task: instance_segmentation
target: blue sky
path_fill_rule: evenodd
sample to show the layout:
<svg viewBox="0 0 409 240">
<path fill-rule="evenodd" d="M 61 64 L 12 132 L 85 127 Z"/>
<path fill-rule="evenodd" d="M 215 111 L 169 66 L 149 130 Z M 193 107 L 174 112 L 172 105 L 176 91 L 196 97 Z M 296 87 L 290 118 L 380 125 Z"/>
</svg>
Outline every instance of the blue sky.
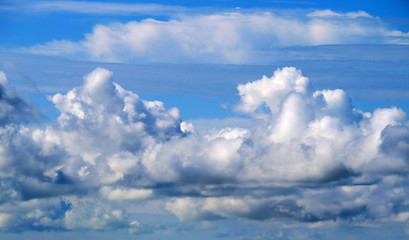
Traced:
<svg viewBox="0 0 409 240">
<path fill-rule="evenodd" d="M 409 3 L 404 0 L 382 1 L 276 1 L 272 0 L 242 1 L 219 0 L 213 1 L 1 1 L 0 7 L 0 162 L 0 239 L 135 239 L 407 239 L 409 219 L 409 125 L 407 119 L 409 108 Z"/>
</svg>

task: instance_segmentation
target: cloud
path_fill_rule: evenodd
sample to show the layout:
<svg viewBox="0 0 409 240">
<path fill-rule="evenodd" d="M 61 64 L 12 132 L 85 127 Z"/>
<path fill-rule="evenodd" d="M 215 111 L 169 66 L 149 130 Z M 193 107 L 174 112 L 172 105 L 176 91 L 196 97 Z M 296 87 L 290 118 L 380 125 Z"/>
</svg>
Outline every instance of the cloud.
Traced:
<svg viewBox="0 0 409 240">
<path fill-rule="evenodd" d="M 37 114 L 27 101 L 16 95 L 12 88 L 9 87 L 8 83 L 7 78 L 4 72 L 0 71 L 0 125 L 2 126 L 9 123 L 22 122 L 28 122 L 34 119 Z"/>
<path fill-rule="evenodd" d="M 94 26 L 93 31 L 85 34 L 85 38 L 77 42 L 66 40 L 54 40 L 18 50 L 21 52 L 46 55 L 68 56 L 74 58 L 110 62 L 165 62 L 178 63 L 182 62 L 211 63 L 263 63 L 274 51 L 283 47 L 328 45 L 341 44 L 408 44 L 408 34 L 395 29 L 390 29 L 381 19 L 374 17 L 363 11 L 344 13 L 336 13 L 330 10 L 321 10 L 295 15 L 290 12 L 233 12 L 189 15 L 185 15 L 167 20 L 157 20 L 150 18 L 139 21 L 132 21 L 125 23 L 112 23 L 108 25 L 101 24 Z"/>
<path fill-rule="evenodd" d="M 241 100 L 235 108 L 251 118 L 248 128 L 229 127 L 204 129 L 196 132 L 193 124 L 184 122 L 176 108 L 167 109 L 162 102 L 144 100 L 113 82 L 113 73 L 100 67 L 85 76 L 83 85 L 63 94 L 59 93 L 49 97 L 61 114 L 55 122 L 42 126 L 23 126 L 16 117 L 3 124 L 0 129 L 0 226 L 3 231 L 52 230 L 104 230 L 127 229 L 132 233 L 145 233 L 162 227 L 146 225 L 141 220 L 129 217 L 124 209 L 133 202 L 163 201 L 165 209 L 183 221 L 235 218 L 263 221 L 290 221 L 308 226 L 331 224 L 350 226 L 360 226 L 381 223 L 399 223 L 405 226 L 409 209 L 407 201 L 409 162 L 409 130 L 406 114 L 397 107 L 378 109 L 371 113 L 354 108 L 347 94 L 342 90 L 316 90 L 300 70 L 290 67 L 275 70 L 274 75 L 237 86 Z"/>
<path fill-rule="evenodd" d="M 363 11 L 351 12 L 344 14 L 334 12 L 328 9 L 324 10 L 317 10 L 307 14 L 307 16 L 312 17 L 318 17 L 327 18 L 334 17 L 355 18 L 374 18 L 374 17 L 367 13 Z"/>
<path fill-rule="evenodd" d="M 169 14 L 183 11 L 188 11 L 188 8 L 177 6 L 169 6 L 158 4 L 122 3 L 75 1 L 36 1 L 36 2 L 10 3 L 6 3 L 2 6 L 5 10 L 12 11 L 21 10 L 41 12 L 68 12 L 80 14 L 99 14 L 97 15 L 114 14 Z"/>
<path fill-rule="evenodd" d="M 112 83 L 112 73 L 104 69 L 97 69 L 85 77 L 83 86 L 70 91 L 65 95 L 57 94 L 49 98 L 61 112 L 60 116 L 54 124 L 40 128 L 30 129 L 18 124 L 18 118 L 13 122 L 6 122 L 1 129 L 0 171 L 2 191 L 1 199 L 2 207 L 2 223 L 6 231 L 24 231 L 28 229 L 42 230 L 51 229 L 95 229 L 104 230 L 129 227 L 129 223 L 118 209 L 110 211 L 103 207 L 76 197 L 85 195 L 101 187 L 101 194 L 109 200 L 118 201 L 149 197 L 153 190 L 128 188 L 126 183 L 117 188 L 106 186 L 123 180 L 125 175 L 137 176 L 143 173 L 137 166 L 141 164 L 137 153 L 143 152 L 147 145 L 164 141 L 171 137 L 184 134 L 180 128 L 181 120 L 177 109 L 166 110 L 161 102 L 140 100 L 137 95 L 123 89 L 118 85 Z M 62 197 L 70 195 L 71 208 L 61 212 L 60 202 Z M 19 110 L 19 105 L 13 105 L 12 113 Z M 11 211 L 10 207 L 17 204 L 19 210 Z M 2 98 L 2 102 L 8 102 L 8 98 Z"/>
<path fill-rule="evenodd" d="M 237 105 L 237 110 L 246 113 L 251 113 L 258 109 L 261 105 L 265 103 L 272 113 L 276 114 L 278 112 L 282 99 L 291 92 L 295 90 L 296 92 L 304 94 L 308 91 L 311 91 L 311 87 L 308 79 L 302 76 L 301 71 L 277 71 L 274 79 L 263 76 L 263 78 L 254 82 L 239 85 L 238 88 L 239 94 L 241 98 L 241 104 Z"/>
<path fill-rule="evenodd" d="M 113 189 L 109 187 L 104 187 L 100 190 L 102 195 L 104 195 L 107 199 L 115 201 L 133 200 L 140 199 L 145 199 L 151 196 L 152 194 L 152 190 L 150 189 L 144 190 L 146 189 L 122 189 L 124 188 L 117 189 Z"/>
<path fill-rule="evenodd" d="M 392 209 L 387 207 L 381 210 L 376 206 L 381 202 L 386 205 L 397 205 L 406 208 L 399 200 L 400 196 L 391 193 L 391 189 L 404 187 L 403 183 L 389 182 L 385 179 L 394 179 L 397 175 L 405 176 L 408 170 L 407 159 L 407 133 L 406 114 L 398 108 L 378 109 L 372 113 L 366 113 L 354 108 L 344 90 L 315 90 L 299 70 L 292 68 L 284 68 L 276 71 L 271 78 L 265 77 L 261 79 L 238 87 L 241 99 L 237 109 L 250 114 L 255 118 L 253 126 L 250 130 L 237 135 L 233 139 L 238 142 L 238 149 L 231 144 L 225 146 L 221 143 L 230 140 L 219 135 L 218 144 L 231 154 L 223 156 L 223 151 L 214 150 L 221 158 L 216 164 L 209 155 L 202 160 L 210 163 L 212 170 L 207 171 L 208 166 L 187 160 L 190 157 L 183 157 L 179 169 L 188 168 L 196 178 L 190 177 L 186 182 L 210 183 L 231 184 L 235 187 L 192 190 L 187 197 L 176 196 L 165 205 L 167 210 L 175 214 L 182 220 L 206 220 L 235 217 L 262 220 L 274 218 L 295 220 L 303 222 L 338 221 L 345 224 L 359 224 L 394 214 Z M 224 176 L 229 178 L 219 179 L 216 173 L 221 170 Z M 184 153 L 188 152 L 189 144 L 184 144 Z M 227 170 L 235 169 L 233 174 L 229 174 Z M 235 153 L 240 153 L 236 157 L 228 158 Z M 230 166 L 226 169 L 218 168 L 220 166 Z M 200 174 L 194 167 L 201 168 Z M 202 148 L 209 149 L 202 142 Z M 207 137 L 211 141 L 217 138 Z M 202 197 L 190 197 L 196 194 Z M 406 181 L 403 176 L 399 181 Z M 166 148 L 167 153 L 172 152 Z M 208 180 L 214 178 L 213 182 Z"/>
</svg>

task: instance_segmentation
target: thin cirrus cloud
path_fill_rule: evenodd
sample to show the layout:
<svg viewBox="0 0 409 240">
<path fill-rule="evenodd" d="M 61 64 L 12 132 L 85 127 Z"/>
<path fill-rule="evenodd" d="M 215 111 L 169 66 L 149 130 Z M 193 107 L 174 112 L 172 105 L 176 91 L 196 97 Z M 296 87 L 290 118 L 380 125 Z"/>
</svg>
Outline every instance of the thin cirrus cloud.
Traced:
<svg viewBox="0 0 409 240">
<path fill-rule="evenodd" d="M 330 10 L 319 10 L 296 15 L 284 10 L 280 12 L 266 12 L 242 11 L 221 13 L 184 15 L 166 20 L 145 19 L 140 21 L 132 21 L 125 23 L 97 24 L 90 33 L 86 33 L 84 39 L 79 41 L 63 40 L 55 40 L 17 50 L 21 52 L 46 55 L 68 56 L 73 58 L 100 61 L 123 62 L 164 62 L 179 63 L 183 62 L 214 63 L 262 63 L 268 60 L 273 51 L 282 47 L 348 44 L 408 44 L 409 34 L 389 27 L 380 19 L 362 11 L 345 13 L 337 13 Z"/>
<path fill-rule="evenodd" d="M 285 219 L 313 227 L 319 225 L 369 226 L 375 224 L 392 224 L 407 228 L 409 206 L 407 202 L 409 161 L 409 129 L 404 112 L 396 107 L 377 109 L 372 113 L 362 111 L 353 107 L 350 99 L 343 90 L 316 90 L 300 70 L 291 67 L 275 70 L 274 75 L 238 86 L 240 101 L 236 106 L 236 110 L 252 118 L 252 125 L 247 128 L 227 127 L 210 131 L 195 131 L 194 125 L 183 121 L 177 108 L 166 109 L 160 101 L 146 101 L 112 81 L 113 73 L 105 69 L 97 68 L 85 77 L 84 84 L 63 94 L 59 93 L 49 98 L 61 113 L 56 122 L 42 126 L 23 126 L 19 117 L 1 123 L 0 134 L 1 138 L 0 165 L 1 190 L 0 199 L 0 228 L 12 232 L 35 230 L 103 230 L 126 229 L 135 234 L 154 230 L 143 224 L 143 219 L 132 219 L 125 211 L 128 202 L 162 201 L 164 209 L 183 221 L 233 218 L 263 221 Z M 26 113 L 26 105 L 19 104 L 4 108 L 7 114 Z M 1 87 L 9 88 L 4 79 Z M 1 103 L 9 101 L 3 97 Z"/>
<path fill-rule="evenodd" d="M 170 14 L 180 12 L 187 12 L 193 10 L 188 8 L 180 6 L 170 6 L 158 4 L 129 3 L 97 2 L 75 1 L 43 1 L 9 2 L 6 1 L 3 7 L 9 11 L 24 11 L 47 12 L 68 12 L 80 14 L 100 14 L 102 15 L 111 14 Z"/>
</svg>

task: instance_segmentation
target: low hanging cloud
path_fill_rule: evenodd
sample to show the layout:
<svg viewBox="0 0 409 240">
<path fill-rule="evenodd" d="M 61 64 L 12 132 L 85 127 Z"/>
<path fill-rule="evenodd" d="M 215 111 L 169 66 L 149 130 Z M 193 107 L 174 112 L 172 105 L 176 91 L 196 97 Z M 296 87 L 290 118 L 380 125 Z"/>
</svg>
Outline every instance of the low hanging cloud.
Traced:
<svg viewBox="0 0 409 240">
<path fill-rule="evenodd" d="M 0 230 L 14 232 L 33 230 L 102 230 L 127 229 L 132 233 L 150 232 L 148 227 L 127 215 L 125 208 L 131 202 L 163 201 L 165 209 L 183 221 L 239 218 L 265 221 L 273 219 L 300 222 L 313 226 L 329 224 L 360 226 L 382 223 L 407 224 L 409 213 L 408 195 L 409 151 L 409 128 L 406 115 L 399 107 L 378 109 L 371 113 L 354 108 L 348 95 L 342 90 L 316 90 L 300 70 L 291 67 L 275 70 L 274 75 L 238 86 L 240 101 L 234 109 L 250 117 L 254 123 L 248 128 L 228 127 L 216 130 L 195 132 L 193 124 L 184 122 L 176 108 L 166 109 L 163 102 L 143 100 L 112 81 L 113 73 L 100 67 L 85 76 L 83 85 L 67 92 L 48 97 L 61 113 L 56 121 L 46 126 L 23 126 L 19 118 L 11 118 L 1 123 L 0 134 L 1 147 L 0 152 Z M 30 113 L 24 104 L 8 106 L 8 113 Z M 2 89 L 9 89 L 7 82 L 1 81 Z M 9 98 L 0 98 L 1 104 L 6 104 Z"/>
<path fill-rule="evenodd" d="M 140 21 L 132 21 L 125 23 L 114 23 L 106 25 L 95 25 L 91 33 L 86 33 L 84 39 L 76 42 L 69 40 L 54 40 L 19 50 L 19 51 L 36 54 L 69 56 L 75 58 L 100 61 L 121 62 L 154 62 L 189 63 L 193 62 L 208 63 L 263 63 L 277 48 L 296 46 L 309 46 L 343 44 L 407 44 L 409 40 L 409 34 L 398 30 L 391 29 L 380 19 L 362 11 L 345 13 L 336 13 L 330 10 L 319 10 L 295 15 L 292 11 L 270 12 L 233 12 L 206 14 L 186 15 L 168 20 L 145 19 Z"/>
</svg>

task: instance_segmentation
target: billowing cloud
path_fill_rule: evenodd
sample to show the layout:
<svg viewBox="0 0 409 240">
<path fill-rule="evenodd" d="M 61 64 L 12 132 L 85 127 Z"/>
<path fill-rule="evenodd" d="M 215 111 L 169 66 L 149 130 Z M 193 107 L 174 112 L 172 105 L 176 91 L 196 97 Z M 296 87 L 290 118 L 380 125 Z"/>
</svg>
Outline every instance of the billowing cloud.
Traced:
<svg viewBox="0 0 409 240">
<path fill-rule="evenodd" d="M 77 230 L 92 229 L 99 230 L 128 229 L 132 234 L 153 231 L 161 226 L 151 228 L 128 216 L 124 208 L 131 202 L 163 201 L 163 209 L 175 215 L 182 221 L 236 218 L 266 221 L 273 219 L 300 222 L 312 227 L 334 224 L 361 226 L 381 223 L 396 223 L 407 226 L 409 207 L 407 200 L 409 163 L 409 129 L 405 112 L 397 108 L 378 109 L 371 113 L 354 108 L 347 94 L 342 90 L 316 90 L 300 70 L 291 67 L 275 70 L 274 75 L 238 86 L 240 101 L 234 109 L 252 118 L 253 124 L 247 128 L 224 127 L 226 128 L 195 131 L 193 124 L 184 122 L 176 108 L 167 109 L 162 102 L 144 100 L 113 82 L 113 73 L 105 69 L 98 68 L 84 77 L 84 84 L 63 94 L 59 93 L 49 97 L 61 114 L 56 121 L 45 126 L 22 126 L 18 117 L 5 121 L 0 129 L 0 228 L 5 231 L 48 230 Z M 1 98 L 0 103 L 7 102 L 7 98 Z"/>
<path fill-rule="evenodd" d="M 98 194 L 111 201 L 131 200 L 147 198 L 153 193 L 150 189 L 134 189 L 126 186 L 133 184 L 122 182 L 123 187 L 113 187 L 107 186 L 125 180 L 125 176 L 139 177 L 143 175 L 143 168 L 140 168 L 140 155 L 151 145 L 165 141 L 172 137 L 185 135 L 180 126 L 182 122 L 177 108 L 166 110 L 161 102 L 140 100 L 137 95 L 123 89 L 118 85 L 112 83 L 112 73 L 104 69 L 97 69 L 85 77 L 84 86 L 69 91 L 66 95 L 57 94 L 49 98 L 61 112 L 56 122 L 43 128 L 34 128 L 30 129 L 18 124 L 17 118 L 14 122 L 6 121 L 1 130 L 1 177 L 2 229 L 9 231 L 23 231 L 27 229 L 43 230 L 48 229 L 98 229 L 103 230 L 132 227 L 120 210 L 116 209 L 109 210 L 105 207 L 94 204 L 95 200 L 78 198 L 101 188 Z M 20 105 L 15 105 L 9 115 L 19 110 Z M 2 98 L 2 104 L 8 103 L 8 98 Z"/>
<path fill-rule="evenodd" d="M 275 218 L 293 219 L 304 222 L 337 221 L 359 225 L 380 218 L 386 221 L 395 217 L 395 208 L 386 207 L 380 208 L 378 204 L 406 209 L 408 205 L 400 200 L 407 188 L 406 184 L 408 169 L 406 114 L 398 108 L 378 109 L 371 113 L 363 112 L 353 107 L 349 98 L 343 90 L 314 90 L 307 78 L 303 77 L 300 71 L 293 68 L 285 68 L 277 71 L 271 78 L 265 77 L 261 79 L 238 87 L 241 99 L 237 109 L 255 116 L 255 126 L 245 135 L 239 137 L 241 144 L 238 149 L 231 148 L 232 152 L 237 152 L 241 156 L 233 160 L 240 166 L 232 179 L 225 181 L 237 186 L 234 190 L 226 188 L 209 190 L 202 192 L 203 198 L 186 197 L 173 199 L 167 203 L 166 208 L 183 220 L 212 219 L 231 217 L 241 217 L 260 220 Z"/>
<path fill-rule="evenodd" d="M 49 42 L 22 49 L 20 51 L 37 54 L 70 56 L 76 58 L 104 61 L 125 62 L 137 62 L 141 61 L 156 62 L 173 62 L 230 63 L 261 63 L 270 57 L 275 49 L 284 47 L 299 46 L 311 46 L 337 44 L 408 44 L 409 34 L 398 30 L 390 29 L 382 20 L 362 11 L 345 13 L 337 13 L 330 10 L 320 10 L 296 15 L 291 12 L 264 12 L 244 11 L 195 15 L 186 15 L 168 20 L 145 19 L 140 21 L 132 21 L 125 23 L 114 23 L 107 25 L 97 24 L 91 32 L 86 34 L 83 40 L 76 42 L 68 40 L 53 40 Z"/>
</svg>

